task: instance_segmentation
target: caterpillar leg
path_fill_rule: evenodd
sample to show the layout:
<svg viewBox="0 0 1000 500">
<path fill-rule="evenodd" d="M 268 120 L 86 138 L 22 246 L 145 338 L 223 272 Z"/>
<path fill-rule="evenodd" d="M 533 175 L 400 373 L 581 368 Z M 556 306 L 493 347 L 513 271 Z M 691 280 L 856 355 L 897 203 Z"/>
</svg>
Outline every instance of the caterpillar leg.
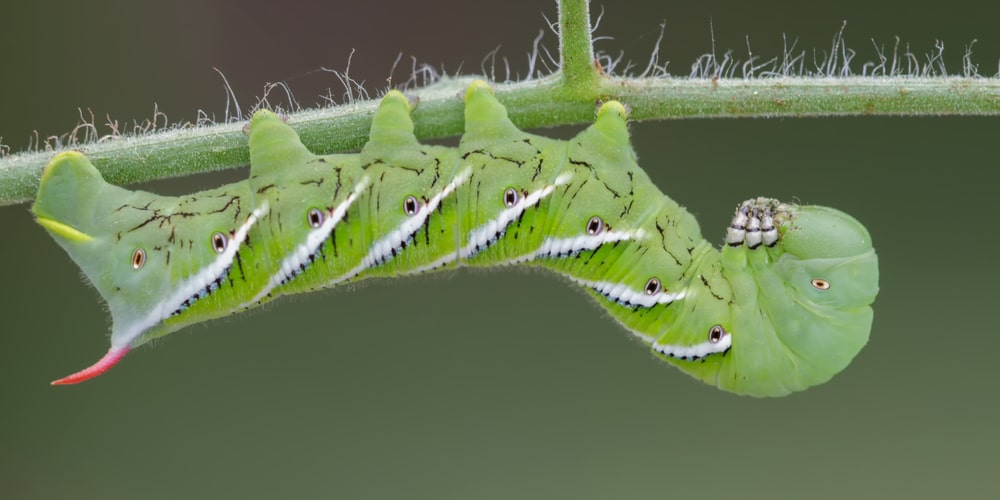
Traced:
<svg viewBox="0 0 1000 500">
<path fill-rule="evenodd" d="M 754 249 L 763 244 L 768 247 L 772 247 L 779 241 L 779 227 L 791 216 L 791 206 L 774 199 L 762 197 L 757 197 L 743 202 L 737 209 L 729 227 L 727 228 L 725 241 L 727 246 L 736 247 L 743 245 L 750 249 Z"/>
</svg>

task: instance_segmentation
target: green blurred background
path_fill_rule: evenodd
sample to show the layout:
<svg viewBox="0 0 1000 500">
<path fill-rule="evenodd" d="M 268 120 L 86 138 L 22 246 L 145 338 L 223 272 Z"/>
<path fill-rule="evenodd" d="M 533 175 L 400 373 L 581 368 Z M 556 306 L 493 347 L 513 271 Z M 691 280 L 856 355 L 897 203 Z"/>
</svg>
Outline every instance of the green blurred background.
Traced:
<svg viewBox="0 0 1000 500">
<path fill-rule="evenodd" d="M 840 118 L 812 119 L 683 121 L 635 124 L 632 128 L 641 163 L 664 191 L 697 214 L 707 237 L 719 242 L 734 204 L 760 194 L 840 207 L 868 225 L 880 256 L 882 278 L 871 342 L 850 367 L 828 384 L 784 399 L 762 400 L 733 396 L 696 382 L 652 357 L 581 294 L 552 276 L 533 272 L 456 272 L 446 276 L 407 279 L 288 299 L 259 312 L 189 329 L 131 355 L 111 373 L 84 385 L 56 388 L 47 382 L 95 361 L 106 349 L 109 317 L 69 259 L 32 220 L 25 205 L 0 208 L 3 295 L 0 354 L 0 499 L 320 498 L 994 498 L 1000 439 L 996 361 L 1000 342 L 991 308 L 997 305 L 996 133 L 1000 121 L 981 118 Z M 155 104 L 173 120 L 194 120 L 198 108 L 221 117 L 226 103 L 219 67 L 246 109 L 268 82 L 286 81 L 304 105 L 339 84 L 319 67 L 343 69 L 353 48 L 352 76 L 380 88 L 398 52 L 449 70 L 478 71 L 482 57 L 497 46 L 522 73 L 534 37 L 556 13 L 552 2 L 511 1 L 486 4 L 437 0 L 390 7 L 381 2 L 21 2 L 3 7 L 0 138 L 16 150 L 37 130 L 42 136 L 72 129 L 80 107 L 125 123 L 151 116 Z M 745 55 L 748 34 L 755 54 L 776 55 L 785 32 L 803 48 L 825 49 L 846 18 L 846 39 L 862 61 L 875 58 L 870 38 L 891 47 L 897 34 L 920 55 L 944 39 L 948 68 L 958 71 L 965 45 L 978 38 L 974 60 L 991 77 L 1000 58 L 1000 3 L 979 1 L 896 1 L 819 3 L 669 2 L 608 3 L 597 34 L 611 36 L 597 47 L 645 63 L 665 18 L 667 29 L 661 52 L 673 74 L 686 75 L 695 57 L 711 48 L 710 21 L 717 46 Z M 182 193 L 241 178 L 243 171 L 145 186 L 163 193 Z"/>
</svg>

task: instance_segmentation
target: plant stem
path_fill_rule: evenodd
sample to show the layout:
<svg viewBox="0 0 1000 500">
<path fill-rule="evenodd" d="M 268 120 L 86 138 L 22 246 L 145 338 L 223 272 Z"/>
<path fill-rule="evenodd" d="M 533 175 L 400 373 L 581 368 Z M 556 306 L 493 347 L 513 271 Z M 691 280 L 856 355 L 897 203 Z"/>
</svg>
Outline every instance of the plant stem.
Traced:
<svg viewBox="0 0 1000 500">
<path fill-rule="evenodd" d="M 592 91 L 599 86 L 600 74 L 594 65 L 594 58 L 589 11 L 589 2 L 584 0 L 560 0 L 559 5 L 560 74 L 559 85 L 570 93 L 585 94 Z"/>
<path fill-rule="evenodd" d="M 561 71 L 539 80 L 496 86 L 497 94 L 517 126 L 528 128 L 587 123 L 593 119 L 595 101 L 616 99 L 630 105 L 634 120 L 725 117 L 780 117 L 878 115 L 934 116 L 943 115 L 1000 115 L 1000 79 L 947 77 L 849 77 L 845 78 L 785 77 L 743 79 L 615 78 L 603 74 L 594 64 L 588 4 L 587 0 L 560 0 L 559 14 Z M 74 145 L 87 154 L 109 182 L 121 185 L 237 167 L 248 163 L 247 143 L 240 124 L 231 123 L 178 130 L 171 130 Z M 288 117 L 306 146 L 318 154 L 356 150 L 364 144 L 377 102 L 370 101 L 297 112 Z M 463 128 L 461 102 L 455 98 L 472 78 L 448 79 L 430 86 L 409 91 L 422 99 L 414 114 L 417 137 L 427 139 L 460 135 Z M 14 154 L 0 158 L 0 205 L 26 202 L 34 196 L 43 166 L 53 157 L 51 151 Z"/>
</svg>

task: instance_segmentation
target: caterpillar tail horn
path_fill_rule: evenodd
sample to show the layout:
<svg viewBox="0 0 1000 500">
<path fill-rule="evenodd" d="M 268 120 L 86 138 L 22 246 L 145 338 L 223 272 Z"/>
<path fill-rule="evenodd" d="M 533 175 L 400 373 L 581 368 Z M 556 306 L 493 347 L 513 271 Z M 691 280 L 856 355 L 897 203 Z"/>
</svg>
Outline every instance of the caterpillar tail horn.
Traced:
<svg viewBox="0 0 1000 500">
<path fill-rule="evenodd" d="M 104 373 L 109 370 L 119 362 L 130 350 L 127 346 L 123 348 L 111 348 L 102 358 L 92 365 L 75 373 L 51 382 L 51 385 L 67 385 L 76 384 L 96 377 Z"/>
</svg>

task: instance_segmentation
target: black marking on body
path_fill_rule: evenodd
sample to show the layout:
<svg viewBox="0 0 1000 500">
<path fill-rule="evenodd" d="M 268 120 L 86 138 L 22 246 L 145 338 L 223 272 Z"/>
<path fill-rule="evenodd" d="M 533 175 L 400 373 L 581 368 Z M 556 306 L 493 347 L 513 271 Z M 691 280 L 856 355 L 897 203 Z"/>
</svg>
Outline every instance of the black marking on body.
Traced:
<svg viewBox="0 0 1000 500">
<path fill-rule="evenodd" d="M 523 225 L 523 221 L 526 211 L 526 210 L 520 212 L 516 220 L 516 225 L 513 232 L 513 239 L 518 239 L 519 234 L 522 223 Z M 527 196 L 526 192 L 523 196 Z"/>
<path fill-rule="evenodd" d="M 377 183 L 372 183 L 367 187 L 368 195 L 368 199 L 370 200 L 374 198 L 375 198 L 376 204 L 376 213 L 378 213 L 378 200 L 376 196 L 373 196 L 376 184 Z M 380 180 L 381 182 L 381 177 Z"/>
<path fill-rule="evenodd" d="M 326 263 L 327 261 L 326 257 L 325 244 L 321 244 L 317 249 L 316 253 L 319 259 L 323 261 L 323 263 Z"/>
<path fill-rule="evenodd" d="M 147 225 L 158 221 L 158 227 L 163 228 L 165 224 L 173 225 L 173 217 L 188 218 L 195 217 L 201 214 L 193 212 L 176 212 L 169 215 L 160 215 L 160 209 L 153 209 L 154 214 L 138 225 L 125 231 L 128 232 L 133 232 Z"/>
<path fill-rule="evenodd" d="M 589 255 L 587 259 L 583 264 L 584 266 L 589 267 L 590 264 L 593 259 L 598 255 L 600 248 L 601 247 L 599 247 L 590 252 L 589 251 Z M 578 257 L 582 256 L 585 252 L 581 252 L 578 256 Z"/>
<path fill-rule="evenodd" d="M 704 276 L 699 274 L 699 278 L 708 290 L 710 294 L 718 300 L 723 301 L 727 300 L 723 297 L 718 295 L 713 291 L 711 286 L 708 281 Z"/>
<path fill-rule="evenodd" d="M 230 206 L 234 203 L 238 202 L 240 200 L 240 196 L 231 196 L 229 200 L 219 209 L 206 212 L 204 213 L 211 214 L 215 214 L 222 213 L 228 210 Z"/>
<path fill-rule="evenodd" d="M 276 185 L 272 183 L 257 189 L 256 192 L 258 194 L 262 194 L 271 189 L 276 187 Z"/>
<path fill-rule="evenodd" d="M 466 159 L 473 154 L 477 154 L 488 157 L 490 159 L 503 161 L 517 165 L 518 168 L 523 167 L 525 160 L 520 160 L 512 158 L 494 155 L 492 152 L 484 150 L 475 150 L 467 153 L 462 156 L 462 159 Z M 479 166 L 484 169 L 488 167 L 487 163 L 483 163 Z"/>
<path fill-rule="evenodd" d="M 572 158 L 567 158 L 570 164 L 577 167 L 584 167 L 590 170 L 590 177 L 604 185 L 604 189 L 607 189 L 613 198 L 617 199 L 623 196 L 600 177 L 602 176 L 597 175 L 597 169 L 587 161 L 583 160 L 575 160 Z"/>
<path fill-rule="evenodd" d="M 366 170 L 374 166 L 379 165 L 385 164 L 385 163 L 382 159 L 378 158 L 377 158 L 372 161 L 368 163 L 361 166 L 361 170 Z"/>
<path fill-rule="evenodd" d="M 542 172 L 543 171 L 544 157 L 540 158 L 539 159 L 539 160 L 537 164 L 536 163 L 535 171 L 531 179 L 532 182 L 536 181 Z"/>
<path fill-rule="evenodd" d="M 567 204 L 572 204 L 575 200 L 578 195 L 583 189 L 586 184 L 590 181 L 590 178 L 586 178 L 579 184 L 575 185 L 571 183 L 567 184 L 564 188 L 563 196 L 568 197 Z M 570 189 L 573 189 L 575 186 L 576 190 L 570 195 Z"/>
<path fill-rule="evenodd" d="M 602 183 L 607 191 L 611 193 L 614 199 L 618 199 L 623 196 L 618 191 L 614 189 L 605 181 L 600 178 L 595 167 L 585 160 L 575 160 L 569 156 L 567 159 L 570 164 L 579 167 L 581 166 L 589 169 L 592 178 Z"/>
<path fill-rule="evenodd" d="M 620 213 L 619 218 L 623 218 L 630 213 L 630 211 L 635 201 L 634 198 L 629 201 L 627 205 L 625 205 L 622 212 Z"/>
<path fill-rule="evenodd" d="M 431 187 L 436 186 L 439 181 L 441 177 L 440 172 L 440 159 L 435 157 L 434 160 L 435 164 L 433 168 L 434 175 L 431 183 Z"/>
<path fill-rule="evenodd" d="M 141 211 L 147 211 L 152 209 L 149 208 L 153 201 L 151 200 L 142 206 L 138 206 L 129 204 L 125 204 L 118 207 L 113 211 L 117 212 L 126 208 L 130 208 Z"/>
<path fill-rule="evenodd" d="M 246 281 L 246 275 L 245 271 L 243 267 L 242 259 L 239 251 L 237 251 L 234 256 L 234 260 L 240 272 L 241 278 L 244 281 Z"/>
<path fill-rule="evenodd" d="M 668 247 L 668 238 L 667 229 L 661 225 L 659 218 L 655 223 L 656 230 L 660 234 L 661 238 L 660 244 L 662 249 L 672 258 L 673 258 L 678 267 L 685 267 L 680 258 L 677 257 Z M 666 223 L 676 228 L 676 224 L 674 220 L 669 218 L 665 215 L 662 216 L 666 219 Z M 690 257 L 692 249 L 688 249 L 689 255 Z"/>
<path fill-rule="evenodd" d="M 431 214 L 427 214 L 429 215 L 422 226 L 424 231 L 424 238 L 426 246 L 430 246 L 431 242 L 430 235 L 429 236 L 430 230 L 430 224 Z M 441 202 L 439 203 L 438 208 L 440 213 Z"/>
<path fill-rule="evenodd" d="M 682 268 L 685 266 L 684 265 L 681 260 L 668 249 L 664 247 L 665 252 L 672 258 L 674 259 L 677 266 Z"/>
<path fill-rule="evenodd" d="M 230 197 L 226 204 L 217 210 L 206 212 L 208 214 L 213 214 L 222 213 L 228 211 L 229 207 L 236 203 L 236 211 L 234 215 L 233 222 L 236 223 L 239 221 L 242 211 L 242 207 L 239 203 L 242 197 L 235 195 Z"/>
<path fill-rule="evenodd" d="M 411 172 L 419 176 L 423 173 L 424 169 L 413 167 L 406 166 L 402 165 L 395 165 L 392 167 L 406 171 Z"/>
<path fill-rule="evenodd" d="M 336 178 L 336 181 L 333 195 L 333 199 L 340 199 L 340 192 L 343 185 L 342 180 L 342 169 L 338 167 L 334 167 L 334 174 Z"/>
<path fill-rule="evenodd" d="M 482 196 L 482 182 L 474 173 L 472 175 L 473 182 L 470 182 L 470 185 L 474 184 L 474 189 L 470 190 L 474 195 L 471 199 L 473 219 L 473 228 L 480 222 L 480 214 L 482 213 L 479 206 L 480 200 Z"/>
<path fill-rule="evenodd" d="M 661 225 L 659 220 L 655 220 L 655 225 L 656 229 L 661 236 L 661 240 L 664 242 L 666 241 L 667 237 L 666 233 L 666 229 L 662 226 Z M 665 243 L 664 246 L 665 248 Z"/>
<path fill-rule="evenodd" d="M 570 157 L 567 158 L 571 165 L 584 167 L 590 170 L 594 178 L 597 178 L 596 169 L 589 162 L 582 160 L 576 160 Z"/>
</svg>

